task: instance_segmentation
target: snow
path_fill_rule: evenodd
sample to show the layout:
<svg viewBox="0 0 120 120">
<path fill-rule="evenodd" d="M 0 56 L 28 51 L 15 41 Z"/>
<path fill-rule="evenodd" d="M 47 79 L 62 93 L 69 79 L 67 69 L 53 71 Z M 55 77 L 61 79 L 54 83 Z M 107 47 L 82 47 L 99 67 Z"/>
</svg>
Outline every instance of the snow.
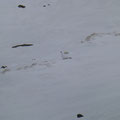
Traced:
<svg viewBox="0 0 120 120">
<path fill-rule="evenodd" d="M 119 12 L 120 0 L 45 0 L 24 0 L 20 1 L 12 0 L 6 0 L 0 2 L 0 66 L 8 66 L 4 69 L 0 67 L 0 120 L 73 120 L 77 120 L 77 114 L 82 114 L 85 116 L 80 120 L 119 120 L 120 102 L 119 103 L 120 97 L 120 73 L 119 75 L 120 67 L 120 57 L 119 53 L 120 47 L 120 22 L 119 24 L 120 17 Z M 13 48 L 11 47 L 20 44 L 33 44 L 33 46 Z M 60 51 L 64 54 L 66 52 L 65 57 L 73 59 L 62 59 Z M 23 9 L 17 7 L 20 3 L 27 7 Z M 46 4 L 46 8 L 42 6 Z"/>
</svg>

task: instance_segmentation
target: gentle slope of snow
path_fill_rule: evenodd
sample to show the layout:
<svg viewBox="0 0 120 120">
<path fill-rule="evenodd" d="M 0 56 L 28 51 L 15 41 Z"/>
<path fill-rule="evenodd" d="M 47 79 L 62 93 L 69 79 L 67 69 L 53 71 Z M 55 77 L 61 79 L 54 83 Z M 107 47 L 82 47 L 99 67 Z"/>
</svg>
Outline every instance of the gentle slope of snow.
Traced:
<svg viewBox="0 0 120 120">
<path fill-rule="evenodd" d="M 120 51 L 120 19 L 119 10 L 120 0 L 45 0 L 24 0 L 20 1 L 12 0 L 0 1 L 0 53 L 0 66 L 4 65 L 9 66 L 5 69 L 0 68 L 0 120 L 73 120 L 77 120 L 77 114 L 80 113 L 85 116 L 80 120 L 119 120 L 120 102 L 119 103 L 120 97 L 120 73 L 119 75 L 120 67 L 120 56 L 118 52 Z M 20 44 L 27 44 L 25 43 L 34 44 L 33 46 L 27 47 L 12 48 L 12 46 Z M 59 51 L 66 52 L 65 56 L 73 58 L 63 60 Z M 17 7 L 20 3 L 26 5 L 26 9 L 21 9 Z M 46 8 L 42 6 L 46 4 Z"/>
</svg>

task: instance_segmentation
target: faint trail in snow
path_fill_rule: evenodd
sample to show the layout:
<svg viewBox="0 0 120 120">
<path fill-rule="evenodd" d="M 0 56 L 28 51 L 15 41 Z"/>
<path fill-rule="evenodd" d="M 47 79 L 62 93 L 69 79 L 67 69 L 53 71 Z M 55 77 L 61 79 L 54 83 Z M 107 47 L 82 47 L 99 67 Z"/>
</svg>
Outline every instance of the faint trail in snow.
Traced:
<svg viewBox="0 0 120 120">
<path fill-rule="evenodd" d="M 40 61 L 42 62 L 37 61 L 35 62 L 30 63 L 32 64 L 21 65 L 19 64 L 13 67 L 12 64 L 10 67 L 9 64 L 7 68 L 1 68 L 0 71 L 1 74 L 4 74 L 11 71 L 15 71 L 28 70 L 33 68 L 38 67 L 38 69 L 42 69 L 41 70 L 52 67 L 52 65 L 56 63 L 56 61 Z M 61 55 L 63 61 L 64 60 L 71 59 L 73 58 L 69 56 L 69 52 L 67 51 L 61 52 L 63 51 L 60 52 L 62 56 Z M 35 60 L 37 59 L 32 59 Z"/>
<path fill-rule="evenodd" d="M 52 67 L 53 64 L 55 64 L 55 62 L 43 61 L 41 62 L 36 62 L 26 65 L 20 66 L 16 67 L 18 66 L 14 67 L 10 67 L 9 65 L 9 68 L 1 69 L 0 68 L 0 73 L 3 74 L 4 74 L 11 71 L 15 71 L 26 70 L 34 68 L 32 67 L 37 67 L 37 66 L 41 68 L 41 69 L 46 68 Z"/>
<path fill-rule="evenodd" d="M 33 63 L 29 65 L 27 65 L 20 67 L 16 68 L 16 70 L 26 70 L 32 68 L 36 66 L 45 67 L 47 68 L 52 66 L 53 63 L 51 63 L 47 61 L 44 61 L 40 63 Z"/>
<path fill-rule="evenodd" d="M 111 36 L 120 36 L 120 33 L 113 32 L 111 33 L 93 33 L 87 36 L 82 42 L 83 44 L 86 40 L 88 42 L 95 39 L 97 37 L 99 37 L 108 36 L 106 35 Z"/>
</svg>

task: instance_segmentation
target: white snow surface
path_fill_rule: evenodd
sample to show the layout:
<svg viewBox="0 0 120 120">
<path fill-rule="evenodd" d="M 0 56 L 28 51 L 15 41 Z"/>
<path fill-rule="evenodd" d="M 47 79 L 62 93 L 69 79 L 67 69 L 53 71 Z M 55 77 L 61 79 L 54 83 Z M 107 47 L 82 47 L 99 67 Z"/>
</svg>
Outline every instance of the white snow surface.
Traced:
<svg viewBox="0 0 120 120">
<path fill-rule="evenodd" d="M 0 0 L 0 67 L 7 66 L 7 68 L 0 68 L 0 120 L 78 120 L 77 115 L 79 113 L 85 116 L 80 120 L 119 120 L 120 114 L 120 53 L 119 55 L 120 47 L 120 0 L 23 0 L 19 1 L 15 0 Z M 33 46 L 12 48 L 12 46 L 18 45 L 20 44 L 33 44 Z M 67 59 L 62 59 L 60 51 L 62 51 Z M 20 3 L 27 7 L 23 9 L 18 7 Z M 46 5 L 46 7 L 42 6 Z"/>
</svg>

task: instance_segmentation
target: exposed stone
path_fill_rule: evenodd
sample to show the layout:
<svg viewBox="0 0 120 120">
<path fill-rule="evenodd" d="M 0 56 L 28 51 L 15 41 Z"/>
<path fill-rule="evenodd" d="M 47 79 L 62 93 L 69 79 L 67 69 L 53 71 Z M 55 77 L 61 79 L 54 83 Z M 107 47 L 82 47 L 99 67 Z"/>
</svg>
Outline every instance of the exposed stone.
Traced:
<svg viewBox="0 0 120 120">
<path fill-rule="evenodd" d="M 22 5 L 18 5 L 19 8 L 25 8 L 27 6 Z"/>
<path fill-rule="evenodd" d="M 46 5 L 43 5 L 43 7 L 46 7 Z"/>
<path fill-rule="evenodd" d="M 12 48 L 23 47 L 29 46 L 33 46 L 33 44 L 22 44 L 18 45 L 12 46 Z"/>
<path fill-rule="evenodd" d="M 85 117 L 82 115 L 82 114 L 77 114 L 77 118 Z"/>
<path fill-rule="evenodd" d="M 2 69 L 3 67 L 3 69 L 8 67 L 6 66 L 1 66 Z"/>
</svg>

